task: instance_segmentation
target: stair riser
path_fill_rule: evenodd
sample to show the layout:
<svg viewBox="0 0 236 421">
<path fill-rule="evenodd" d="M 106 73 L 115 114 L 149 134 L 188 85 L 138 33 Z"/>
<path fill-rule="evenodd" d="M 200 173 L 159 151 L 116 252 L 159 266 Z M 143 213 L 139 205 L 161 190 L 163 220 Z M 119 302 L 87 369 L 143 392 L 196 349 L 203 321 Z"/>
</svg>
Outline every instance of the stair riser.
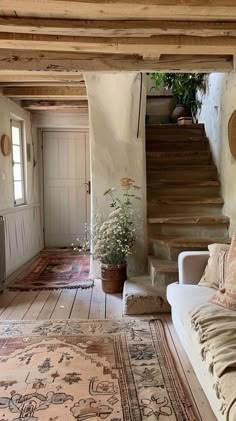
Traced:
<svg viewBox="0 0 236 421">
<path fill-rule="evenodd" d="M 151 139 L 162 138 L 166 139 L 167 138 L 171 140 L 177 138 L 186 139 L 188 142 L 189 138 L 191 138 L 198 139 L 205 136 L 204 128 L 194 127 L 193 128 L 179 127 L 174 126 L 169 128 L 163 127 L 163 128 L 159 126 L 158 128 L 152 127 L 148 127 L 146 130 L 146 135 L 147 139 Z"/>
<path fill-rule="evenodd" d="M 153 242 L 149 245 L 149 253 L 161 259 L 165 259 L 171 261 L 176 261 L 178 257 L 179 254 L 184 251 L 194 251 L 198 250 L 203 251 L 207 250 L 207 246 L 205 247 L 192 247 L 188 246 L 184 247 L 170 247 Z"/>
<path fill-rule="evenodd" d="M 182 168 L 182 166 L 187 167 L 191 167 L 194 165 L 206 165 L 211 163 L 211 157 L 207 154 L 203 156 L 201 155 L 196 155 L 191 157 L 187 156 L 171 157 L 163 156 L 155 158 L 151 158 L 150 161 L 148 157 L 147 166 L 148 170 L 155 169 L 157 168 L 160 169 L 164 168 L 165 169 L 175 166 L 175 167 Z"/>
<path fill-rule="evenodd" d="M 154 216 L 162 217 L 174 215 L 187 215 L 185 216 L 192 215 L 217 215 L 221 214 L 222 209 L 223 205 L 222 204 L 202 205 L 179 205 L 175 204 L 171 205 L 157 205 L 153 204 L 155 205 L 148 205 L 147 210 L 148 216 L 151 217 L 151 216 L 156 217 Z"/>
<path fill-rule="evenodd" d="M 160 151 L 160 152 L 164 151 L 171 152 L 184 150 L 182 151 L 209 151 L 209 146 L 207 142 L 201 142 L 203 141 L 195 142 L 190 141 L 188 142 L 175 142 L 169 143 L 171 142 L 166 142 L 146 143 L 146 150 L 151 152 L 156 151 Z"/>
<path fill-rule="evenodd" d="M 164 223 L 162 224 L 149 224 L 148 230 L 149 232 L 149 238 L 151 238 L 159 235 L 164 236 L 173 237 L 171 236 L 178 237 L 184 237 L 191 238 L 195 237 L 199 239 L 200 238 L 207 238 L 211 237 L 215 238 L 222 237 L 226 238 L 228 234 L 228 227 L 226 224 L 208 225 L 194 224 L 190 225 L 186 225 L 182 224 L 183 225 L 168 224 Z"/>
<path fill-rule="evenodd" d="M 176 172 L 165 170 L 167 171 L 161 171 L 156 168 L 157 169 L 151 169 L 149 168 L 147 172 L 147 180 L 148 184 L 151 184 L 160 181 L 174 181 L 178 180 L 182 182 L 183 184 L 186 183 L 190 178 L 190 183 L 192 179 L 193 180 L 218 180 L 218 175 L 216 171 L 216 170 L 201 171 L 201 170 L 195 172 L 190 170 L 180 172 L 180 171 L 176 170 Z"/>
<path fill-rule="evenodd" d="M 152 281 L 152 284 L 156 286 L 165 284 L 166 286 L 174 282 L 178 281 L 178 274 L 176 273 L 160 273 L 156 271 L 155 270 L 154 268 L 150 268 L 149 270 L 149 274 Z"/>
<path fill-rule="evenodd" d="M 212 197 L 219 196 L 220 194 L 220 189 L 218 186 L 206 187 L 189 187 L 184 187 L 178 188 L 174 186 L 173 187 L 169 187 L 165 186 L 167 187 L 155 188 L 149 188 L 147 194 L 148 196 L 148 200 L 157 199 L 163 197 L 167 197 L 171 196 L 173 197 L 177 197 L 179 196 L 188 198 L 189 197 Z"/>
</svg>

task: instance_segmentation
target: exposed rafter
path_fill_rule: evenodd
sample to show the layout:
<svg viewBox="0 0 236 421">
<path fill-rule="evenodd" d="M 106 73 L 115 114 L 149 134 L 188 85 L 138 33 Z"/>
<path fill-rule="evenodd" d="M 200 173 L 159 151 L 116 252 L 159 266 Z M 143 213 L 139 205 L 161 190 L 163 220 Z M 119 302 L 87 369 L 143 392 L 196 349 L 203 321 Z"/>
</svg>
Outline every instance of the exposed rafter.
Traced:
<svg viewBox="0 0 236 421">
<path fill-rule="evenodd" d="M 4 49 L 41 51 L 64 52 L 92 54 L 109 54 L 138 55 L 144 57 L 158 57 L 162 54 L 198 54 L 205 55 L 234 54 L 236 50 L 236 37 L 208 37 L 207 43 L 203 37 L 163 35 L 149 38 L 104 38 L 74 37 L 51 36 L 45 35 L 29 35 L 0 33 L 0 49 Z"/>
<path fill-rule="evenodd" d="M 0 32 L 21 34 L 44 35 L 76 36 L 89 37 L 147 37 L 159 35 L 183 35 L 204 37 L 217 36 L 221 36 L 225 37 L 232 36 L 236 36 L 236 22 L 207 22 L 169 21 L 148 21 L 140 20 L 136 21 L 130 20 L 118 20 L 114 21 L 104 20 L 91 20 L 59 19 L 31 18 L 0 17 Z"/>
<path fill-rule="evenodd" d="M 88 105 L 86 101 L 79 101 L 73 100 L 75 101 L 67 100 L 60 101 L 58 100 L 55 101 L 51 100 L 52 101 L 44 100 L 45 101 L 39 100 L 37 101 L 33 100 L 31 101 L 25 100 L 21 102 L 22 107 L 27 110 L 32 111 L 50 111 L 77 112 L 81 114 L 87 114 L 88 112 Z"/>
<path fill-rule="evenodd" d="M 231 21 L 236 19 L 236 4 L 234 0 L 190 0 L 175 1 L 171 0 L 103 0 L 99 1 L 85 0 L 46 0 L 1 0 L 1 5 L 0 9 L 5 16 L 44 17 L 81 19 L 89 19 L 102 20 L 107 19 L 111 20 L 130 19 L 140 19 L 159 20 L 163 19 L 180 20 L 210 20 L 208 21 L 218 20 L 222 21 L 227 20 Z"/>
<path fill-rule="evenodd" d="M 33 99 L 37 98 L 56 99 L 87 99 L 87 92 L 85 87 L 9 87 L 3 89 L 3 95 L 10 98 L 19 99 Z"/>
<path fill-rule="evenodd" d="M 94 54 L 81 54 L 57 52 L 18 51 L 11 50 L 0 51 L 0 79 L 10 71 L 13 75 L 13 68 L 16 75 L 20 72 L 22 76 L 25 71 L 25 80 L 29 79 L 31 70 L 35 76 L 35 72 L 53 73 L 68 72 L 68 77 L 70 73 L 75 74 L 82 71 L 155 71 L 167 71 L 180 72 L 184 71 L 193 72 L 212 72 L 216 71 L 223 72 L 228 72 L 233 70 L 233 58 L 229 55 L 214 56 L 198 55 L 163 55 L 158 59 L 144 59 L 139 56 Z"/>
</svg>

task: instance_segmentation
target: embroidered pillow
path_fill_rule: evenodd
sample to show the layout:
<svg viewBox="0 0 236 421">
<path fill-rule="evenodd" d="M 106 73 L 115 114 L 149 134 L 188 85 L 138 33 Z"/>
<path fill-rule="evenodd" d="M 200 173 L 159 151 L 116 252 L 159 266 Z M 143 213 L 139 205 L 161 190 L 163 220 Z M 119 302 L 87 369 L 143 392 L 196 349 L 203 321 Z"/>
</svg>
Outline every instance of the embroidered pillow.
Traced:
<svg viewBox="0 0 236 421">
<path fill-rule="evenodd" d="M 236 310 L 236 231 L 233 236 L 228 255 L 227 262 L 226 260 L 225 277 L 224 288 L 216 292 L 213 296 L 209 301 L 220 305 L 229 309 Z"/>
<path fill-rule="evenodd" d="M 199 285 L 213 288 L 218 289 L 223 287 L 225 275 L 225 262 L 230 246 L 227 244 L 212 244 L 208 246 L 208 248 L 210 254 L 207 265 L 200 281 Z"/>
</svg>

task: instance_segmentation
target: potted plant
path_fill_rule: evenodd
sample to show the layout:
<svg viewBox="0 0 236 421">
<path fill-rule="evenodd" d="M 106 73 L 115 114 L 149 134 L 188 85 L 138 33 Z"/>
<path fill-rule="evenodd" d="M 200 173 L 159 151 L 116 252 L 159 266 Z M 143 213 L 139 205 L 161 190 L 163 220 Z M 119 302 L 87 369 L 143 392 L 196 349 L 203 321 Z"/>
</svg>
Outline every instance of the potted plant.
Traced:
<svg viewBox="0 0 236 421">
<path fill-rule="evenodd" d="M 171 118 L 172 122 L 176 123 L 179 117 L 191 117 L 196 118 L 197 113 L 201 106 L 201 102 L 197 95 L 197 91 L 205 92 L 206 86 L 205 75 L 196 73 L 152 73 L 151 79 L 155 82 L 155 87 L 163 86 L 167 89 L 172 89 L 172 95 L 177 99 L 177 104 L 175 108 L 172 113 Z"/>
<path fill-rule="evenodd" d="M 132 252 L 132 248 L 137 237 L 136 224 L 137 215 L 134 210 L 133 202 L 139 199 L 136 195 L 136 191 L 140 189 L 131 178 L 122 178 L 120 182 L 121 188 L 120 194 L 115 188 L 110 188 L 103 194 L 110 197 L 110 205 L 111 211 L 105 219 L 97 215 L 93 230 L 94 247 L 93 254 L 94 258 L 100 260 L 101 264 L 101 270 L 102 288 L 105 293 L 118 293 L 122 292 L 124 283 L 127 278 L 127 258 Z"/>
</svg>

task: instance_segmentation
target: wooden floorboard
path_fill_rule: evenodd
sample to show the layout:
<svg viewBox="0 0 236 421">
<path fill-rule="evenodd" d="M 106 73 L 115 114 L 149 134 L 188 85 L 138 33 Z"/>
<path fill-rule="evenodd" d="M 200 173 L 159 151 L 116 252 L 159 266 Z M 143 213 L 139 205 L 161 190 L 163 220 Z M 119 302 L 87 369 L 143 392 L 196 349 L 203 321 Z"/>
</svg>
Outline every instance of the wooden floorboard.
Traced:
<svg viewBox="0 0 236 421">
<path fill-rule="evenodd" d="M 98 278 L 94 281 L 94 285 L 92 293 L 91 303 L 89 315 L 89 319 L 105 319 L 106 315 L 106 296 L 102 290 L 101 282 Z"/>
<path fill-rule="evenodd" d="M 10 306 L 13 301 L 19 293 L 19 291 L 13 291 L 5 290 L 4 293 L 1 293 L 0 298 L 0 315 L 5 311 L 8 306 Z"/>
<path fill-rule="evenodd" d="M 55 320 L 68 319 L 70 318 L 71 310 L 74 303 L 74 301 L 76 294 L 76 289 L 66 289 L 62 291 L 53 311 L 50 318 L 51 319 Z"/>
<path fill-rule="evenodd" d="M 123 314 L 122 303 L 122 294 L 106 294 L 106 318 L 109 319 L 118 319 L 122 318 Z"/>
<path fill-rule="evenodd" d="M 89 289 L 78 289 L 77 292 L 73 305 L 72 310 L 70 316 L 71 319 L 88 319 L 90 310 L 92 294 L 92 288 L 87 288 Z"/>
<path fill-rule="evenodd" d="M 42 308 L 42 309 L 37 318 L 39 320 L 45 320 L 50 319 L 53 312 L 61 294 L 61 291 L 59 290 L 55 290 L 51 291 L 45 303 L 45 304 Z"/>
<path fill-rule="evenodd" d="M 4 311 L 0 317 L 3 320 L 19 320 L 23 319 L 24 316 L 36 298 L 39 293 L 39 291 L 25 291 L 27 292 L 22 292 L 18 294 L 9 307 Z M 10 311 L 7 310 L 9 309 Z"/>
<path fill-rule="evenodd" d="M 24 319 L 27 320 L 36 320 L 45 304 L 46 301 L 50 294 L 50 291 L 47 291 L 43 290 L 42 292 L 41 290 L 30 307 L 24 316 Z"/>
</svg>

